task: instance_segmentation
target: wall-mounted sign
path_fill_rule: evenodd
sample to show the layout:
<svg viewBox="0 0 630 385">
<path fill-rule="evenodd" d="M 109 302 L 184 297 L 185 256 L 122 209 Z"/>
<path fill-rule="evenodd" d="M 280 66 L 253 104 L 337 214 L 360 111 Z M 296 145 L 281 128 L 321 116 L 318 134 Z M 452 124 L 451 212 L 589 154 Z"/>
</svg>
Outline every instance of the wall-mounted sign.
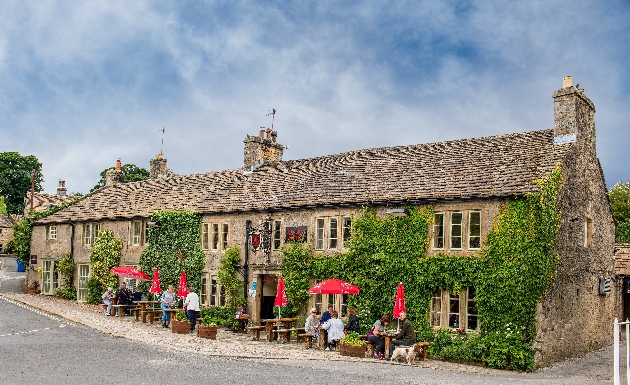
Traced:
<svg viewBox="0 0 630 385">
<path fill-rule="evenodd" d="M 30 264 L 33 265 L 37 264 L 37 255 L 31 255 L 30 258 Z"/>
<path fill-rule="evenodd" d="M 307 226 L 298 226 L 296 227 L 286 227 L 285 238 L 285 242 L 289 243 L 294 242 L 303 243 L 307 241 Z"/>
</svg>

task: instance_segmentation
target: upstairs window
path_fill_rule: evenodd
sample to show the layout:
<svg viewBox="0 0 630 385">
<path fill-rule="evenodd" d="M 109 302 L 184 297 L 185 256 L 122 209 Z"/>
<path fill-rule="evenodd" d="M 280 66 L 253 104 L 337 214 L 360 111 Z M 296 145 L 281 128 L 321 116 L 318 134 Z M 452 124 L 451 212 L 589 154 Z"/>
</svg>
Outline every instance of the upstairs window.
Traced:
<svg viewBox="0 0 630 385">
<path fill-rule="evenodd" d="M 82 235 L 83 245 L 92 245 L 94 240 L 98 235 L 100 231 L 100 224 L 98 223 L 85 223 L 87 224 L 83 224 L 83 228 Z"/>
<path fill-rule="evenodd" d="M 337 250 L 345 248 L 351 237 L 351 217 L 329 216 L 331 217 L 321 217 L 315 219 L 315 249 L 319 251 L 332 250 Z"/>
<path fill-rule="evenodd" d="M 457 251 L 475 251 L 481 249 L 482 239 L 482 211 L 478 210 L 439 212 L 434 213 L 430 236 L 432 250 Z"/>
<path fill-rule="evenodd" d="M 225 251 L 228 245 L 229 225 L 228 223 L 202 223 L 201 240 L 201 248 L 204 250 L 221 251 Z"/>
<path fill-rule="evenodd" d="M 463 212 L 452 212 L 451 215 L 450 238 L 450 249 L 462 249 L 462 226 Z"/>
<path fill-rule="evenodd" d="M 201 246 L 202 250 L 208 250 L 209 248 L 209 224 L 207 223 L 202 223 L 201 234 Z"/>
<path fill-rule="evenodd" d="M 342 225 L 342 232 L 343 246 L 344 248 L 348 246 L 348 242 L 350 241 L 351 237 L 351 227 L 352 229 L 351 217 L 343 217 L 342 220 L 343 220 Z"/>
<path fill-rule="evenodd" d="M 433 249 L 444 249 L 444 213 L 434 213 L 433 234 L 433 240 L 432 238 L 433 245 Z"/>
<path fill-rule="evenodd" d="M 329 219 L 328 244 L 328 248 L 332 250 L 333 250 L 337 249 L 338 245 L 338 218 L 336 217 L 330 217 Z"/>
<path fill-rule="evenodd" d="M 272 249 L 275 250 L 279 250 L 281 246 L 281 221 L 279 220 L 274 220 L 273 223 L 272 244 Z"/>
<path fill-rule="evenodd" d="M 57 226 L 53 225 L 46 227 L 46 239 L 51 240 L 56 240 L 57 238 Z"/>
<path fill-rule="evenodd" d="M 481 211 L 469 211 L 468 232 L 468 249 L 479 249 L 481 245 Z"/>
<path fill-rule="evenodd" d="M 315 246 L 316 250 L 324 250 L 324 231 L 325 219 L 323 218 L 317 218 L 316 221 L 316 244 Z"/>
</svg>

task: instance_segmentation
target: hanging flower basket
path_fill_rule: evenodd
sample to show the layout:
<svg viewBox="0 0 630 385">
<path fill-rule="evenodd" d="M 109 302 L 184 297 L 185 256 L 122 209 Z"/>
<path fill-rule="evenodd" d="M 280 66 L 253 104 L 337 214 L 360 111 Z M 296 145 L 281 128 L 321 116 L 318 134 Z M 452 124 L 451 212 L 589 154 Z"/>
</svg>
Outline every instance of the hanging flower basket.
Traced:
<svg viewBox="0 0 630 385">
<path fill-rule="evenodd" d="M 173 333 L 182 334 L 188 334 L 190 331 L 190 323 L 185 321 L 181 321 L 171 320 L 170 323 L 171 329 Z"/>
<path fill-rule="evenodd" d="M 364 358 L 365 356 L 366 350 L 367 348 L 365 344 L 361 345 L 355 345 L 339 344 L 338 347 L 339 347 L 339 351 L 342 356 L 356 357 L 360 358 Z"/>
<path fill-rule="evenodd" d="M 216 340 L 217 333 L 218 329 L 216 326 L 206 326 L 198 325 L 197 329 L 197 333 L 198 337 Z"/>
</svg>

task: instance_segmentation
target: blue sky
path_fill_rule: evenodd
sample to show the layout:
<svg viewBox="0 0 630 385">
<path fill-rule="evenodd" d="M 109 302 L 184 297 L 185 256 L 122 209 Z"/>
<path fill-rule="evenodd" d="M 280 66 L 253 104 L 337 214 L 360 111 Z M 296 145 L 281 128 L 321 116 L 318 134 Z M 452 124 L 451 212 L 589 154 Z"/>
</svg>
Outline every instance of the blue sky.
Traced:
<svg viewBox="0 0 630 385">
<path fill-rule="evenodd" d="M 365 148 L 414 144 L 553 128 L 553 91 L 562 87 L 562 77 L 570 74 L 596 105 L 597 148 L 609 188 L 617 181 L 630 179 L 624 158 L 630 139 L 627 110 L 630 103 L 630 4 L 626 1 L 403 1 L 393 2 L 371 1 L 263 1 L 4 1 L 0 21 L 0 151 L 16 151 L 24 155 L 35 155 L 43 164 L 46 192 L 55 192 L 58 179 L 65 179 L 69 191 L 86 193 L 98 181 L 101 170 L 115 165 L 117 159 L 149 169 L 149 160 L 160 152 L 161 128 L 166 127 L 164 153 L 173 172 L 187 174 L 242 167 L 244 138 L 271 124 L 266 112 L 276 108 L 275 126 L 279 142 L 287 146 L 284 159 L 299 159 Z"/>
</svg>

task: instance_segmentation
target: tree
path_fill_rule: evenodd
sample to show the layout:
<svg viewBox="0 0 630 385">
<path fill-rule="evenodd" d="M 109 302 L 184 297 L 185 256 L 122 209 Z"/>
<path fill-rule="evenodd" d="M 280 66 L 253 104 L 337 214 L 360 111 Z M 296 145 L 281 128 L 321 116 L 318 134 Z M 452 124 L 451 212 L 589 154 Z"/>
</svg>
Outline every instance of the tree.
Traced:
<svg viewBox="0 0 630 385">
<path fill-rule="evenodd" d="M 9 214 L 23 214 L 24 210 L 24 200 L 31 187 L 31 170 L 35 170 L 34 181 L 34 186 L 35 192 L 42 192 L 41 182 L 43 182 L 42 165 L 34 155 L 22 156 L 16 152 L 4 152 L 0 154 L 0 196 L 4 197 L 4 203 Z"/>
<path fill-rule="evenodd" d="M 626 243 L 630 242 L 630 179 L 624 183 L 618 181 L 608 192 L 614 219 L 617 223 L 616 234 L 616 242 L 621 243 Z"/>
<path fill-rule="evenodd" d="M 124 164 L 121 168 L 124 174 L 124 183 L 140 181 L 149 179 L 150 174 L 148 170 L 144 168 L 140 168 L 133 164 Z M 97 189 L 105 186 L 106 182 L 106 175 L 107 171 L 115 169 L 111 167 L 104 170 L 100 173 L 100 179 L 98 182 L 90 191 L 91 192 Z"/>
<path fill-rule="evenodd" d="M 8 216 L 7 208 L 5 203 L 4 198 L 3 196 L 0 196 L 0 215 L 4 216 Z"/>
</svg>

